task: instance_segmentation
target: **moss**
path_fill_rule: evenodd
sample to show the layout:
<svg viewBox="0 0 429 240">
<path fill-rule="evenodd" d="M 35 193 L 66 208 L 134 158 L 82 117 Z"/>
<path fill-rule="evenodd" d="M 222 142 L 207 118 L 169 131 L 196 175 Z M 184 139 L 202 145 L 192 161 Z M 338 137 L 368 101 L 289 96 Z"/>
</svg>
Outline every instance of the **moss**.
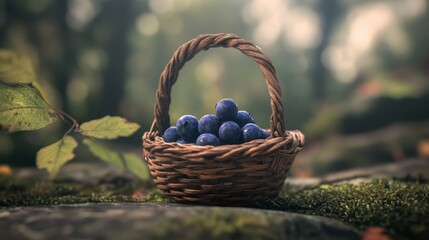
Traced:
<svg viewBox="0 0 429 240">
<path fill-rule="evenodd" d="M 429 183 L 409 178 L 411 179 L 400 180 L 378 179 L 358 184 L 352 184 L 330 185 L 324 184 L 313 188 L 296 191 L 290 190 L 286 190 L 282 192 L 279 198 L 264 206 L 266 208 L 323 216 L 341 221 L 349 224 L 359 229 L 365 229 L 369 227 L 382 227 L 390 234 L 399 238 L 409 238 L 413 239 L 428 231 L 429 215 Z"/>
<path fill-rule="evenodd" d="M 256 206 L 261 208 L 293 212 L 323 216 L 341 221 L 363 230 L 369 227 L 382 227 L 390 234 L 399 239 L 422 239 L 429 231 L 429 182 L 417 177 L 409 177 L 402 179 L 378 179 L 358 184 L 323 184 L 316 187 L 298 190 L 289 188 L 285 188 L 278 198 L 267 204 Z M 133 197 L 133 193 L 142 188 L 142 184 L 133 182 L 111 181 L 99 185 L 87 186 L 80 183 L 71 183 L 44 181 L 33 181 L 0 176 L 0 207 L 16 206 L 47 205 L 94 202 L 135 202 L 164 204 L 172 202 L 160 191 L 156 189 L 147 192 L 142 199 Z M 258 222 L 252 222 L 253 217 L 229 215 L 220 212 L 182 220 L 190 227 L 195 223 L 201 223 L 202 227 L 198 231 L 207 231 L 213 238 L 221 236 L 226 239 L 233 238 L 233 231 L 249 231 L 257 229 Z M 175 229 L 175 224 L 169 221 L 171 231 Z M 176 228 L 183 227 L 181 222 Z M 260 236 L 264 236 L 265 232 L 261 231 Z"/>
<path fill-rule="evenodd" d="M 141 184 L 130 182 L 102 184 L 95 186 L 78 183 L 62 182 L 55 182 L 43 180 L 41 181 L 34 181 L 30 179 L 18 179 L 8 176 L 0 176 L 0 207 L 21 206 L 51 205 L 94 202 L 143 202 L 143 199 L 133 198 L 132 195 L 137 189 L 141 188 Z"/>
<path fill-rule="evenodd" d="M 257 216 L 256 218 L 254 213 L 244 212 L 237 213 L 235 212 L 223 211 L 220 209 L 215 209 L 210 212 L 198 215 L 194 215 L 186 218 L 173 218 L 157 223 L 157 227 L 150 237 L 152 239 L 165 239 L 175 235 L 178 238 L 193 239 L 197 236 L 204 236 L 205 239 L 259 239 L 277 239 L 277 237 L 271 228 L 270 224 L 271 222 L 264 216 Z M 185 231 L 188 229 L 192 229 L 192 231 Z"/>
<path fill-rule="evenodd" d="M 165 204 L 173 202 L 163 193 L 163 192 L 158 189 L 155 189 L 151 191 L 142 199 L 142 202 L 148 203 Z"/>
</svg>

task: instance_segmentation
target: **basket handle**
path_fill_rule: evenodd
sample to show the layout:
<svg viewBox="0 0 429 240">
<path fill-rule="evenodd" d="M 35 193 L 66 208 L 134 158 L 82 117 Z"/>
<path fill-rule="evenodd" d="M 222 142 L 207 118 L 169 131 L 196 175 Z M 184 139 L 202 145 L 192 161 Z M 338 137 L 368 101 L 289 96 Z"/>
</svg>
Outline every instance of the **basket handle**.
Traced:
<svg viewBox="0 0 429 240">
<path fill-rule="evenodd" d="M 271 100 L 271 107 L 272 113 L 270 118 L 271 136 L 276 137 L 285 137 L 284 126 L 284 112 L 280 88 L 275 69 L 270 59 L 264 55 L 260 48 L 249 41 L 241 38 L 234 34 L 229 34 L 222 33 L 218 34 L 207 34 L 201 35 L 189 41 L 181 46 L 177 49 L 161 74 L 156 95 L 157 99 L 154 110 L 154 121 L 150 130 L 150 136 L 160 135 L 169 127 L 170 123 L 169 108 L 171 101 L 171 88 L 178 78 L 179 72 L 187 61 L 191 60 L 196 54 L 203 50 L 207 50 L 210 48 L 221 47 L 228 48 L 232 47 L 237 49 L 250 58 L 257 62 L 265 78 Z"/>
</svg>

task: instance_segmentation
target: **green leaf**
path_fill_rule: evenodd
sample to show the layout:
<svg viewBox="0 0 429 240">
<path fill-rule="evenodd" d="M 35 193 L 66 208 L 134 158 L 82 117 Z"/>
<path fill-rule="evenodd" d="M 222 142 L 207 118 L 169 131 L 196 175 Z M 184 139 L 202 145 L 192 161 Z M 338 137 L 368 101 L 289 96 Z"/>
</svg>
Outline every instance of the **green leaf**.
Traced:
<svg viewBox="0 0 429 240">
<path fill-rule="evenodd" d="M 36 75 L 34 71 L 30 60 L 27 58 L 14 52 L 6 50 L 0 50 L 0 81 L 9 84 L 31 84 L 36 81 Z"/>
<path fill-rule="evenodd" d="M 150 177 L 149 171 L 146 165 L 140 157 L 134 154 L 130 153 L 123 153 L 123 158 L 127 167 L 132 173 L 138 177 L 143 180 L 147 180 L 151 178 Z"/>
<path fill-rule="evenodd" d="M 54 178 L 57 174 L 60 168 L 67 162 L 74 158 L 74 154 L 73 151 L 78 145 L 75 139 L 71 136 L 67 136 L 62 139 L 52 144 L 45 147 L 38 151 L 36 158 L 36 164 L 39 169 L 46 169 L 49 173 L 51 178 Z"/>
<path fill-rule="evenodd" d="M 116 152 L 111 150 L 99 143 L 90 139 L 84 139 L 83 142 L 86 146 L 87 145 L 91 153 L 100 159 L 104 161 L 113 165 L 122 170 L 125 169 L 124 163 L 119 153 Z"/>
<path fill-rule="evenodd" d="M 127 169 L 142 180 L 146 180 L 150 178 L 150 175 L 146 165 L 144 163 L 141 158 L 134 154 L 130 153 L 119 153 L 115 151 L 109 149 L 102 144 L 90 139 L 84 139 L 83 142 L 86 146 L 87 145 L 91 153 L 100 159 L 108 163 L 113 165 L 122 170 Z"/>
<path fill-rule="evenodd" d="M 57 118 L 55 111 L 49 106 L 43 98 L 38 90 L 28 85 L 16 85 L 14 86 L 5 84 L 0 82 L 0 129 L 6 132 L 10 132 L 34 130 L 42 128 L 54 122 Z"/>
<path fill-rule="evenodd" d="M 38 90 L 44 99 L 46 99 L 46 95 L 40 85 L 37 81 L 37 78 L 32 66 L 31 61 L 26 57 L 18 54 L 12 51 L 6 50 L 0 50 L 0 82 L 2 82 L 10 85 L 14 85 L 25 84 L 30 85 Z"/>
<path fill-rule="evenodd" d="M 101 139 L 115 139 L 119 137 L 123 137 L 130 136 L 140 128 L 139 124 L 129 122 L 125 119 L 121 117 L 113 116 L 106 116 L 102 118 L 83 123 L 80 128 L 81 132 L 83 135 Z"/>
</svg>

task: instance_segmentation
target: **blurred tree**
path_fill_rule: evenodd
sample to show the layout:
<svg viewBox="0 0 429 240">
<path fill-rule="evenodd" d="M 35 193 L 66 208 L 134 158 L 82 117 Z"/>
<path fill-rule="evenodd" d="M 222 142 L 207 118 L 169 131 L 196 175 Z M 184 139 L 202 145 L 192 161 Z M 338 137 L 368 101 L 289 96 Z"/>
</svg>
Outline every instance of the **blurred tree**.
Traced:
<svg viewBox="0 0 429 240">
<path fill-rule="evenodd" d="M 52 73 L 52 79 L 55 83 L 55 87 L 58 92 L 58 95 L 60 99 L 61 108 L 66 112 L 70 112 L 69 103 L 69 98 L 67 94 L 67 88 L 69 83 L 72 76 L 73 75 L 69 74 L 76 70 L 77 66 L 77 61 L 79 50 L 75 49 L 73 43 L 75 36 L 73 31 L 67 21 L 67 18 L 69 10 L 70 0 L 66 0 L 62 1 L 53 1 L 54 9 L 52 14 L 55 18 L 51 20 L 58 24 L 57 28 L 58 30 L 57 40 L 61 45 L 61 57 L 50 63 L 54 65 L 51 69 Z"/>
<path fill-rule="evenodd" d="M 102 115 L 116 115 L 120 114 L 119 108 L 124 96 L 125 85 L 127 77 L 127 65 L 130 49 L 128 42 L 128 37 L 137 16 L 136 12 L 132 10 L 132 4 L 131 0 L 123 0 L 121 1 L 112 1 L 105 3 L 105 9 L 101 13 L 100 19 L 104 20 L 108 19 L 109 23 L 112 29 L 107 42 L 106 51 L 108 62 L 102 74 L 103 84 L 103 89 L 101 95 L 102 102 L 99 114 Z"/>
<path fill-rule="evenodd" d="M 323 53 L 327 47 L 331 40 L 332 33 L 334 33 L 336 20 L 338 13 L 339 8 L 338 4 L 336 0 L 323 0 L 319 2 L 318 9 L 320 14 L 321 22 L 321 34 L 320 41 L 314 52 L 313 65 L 313 69 L 311 73 L 312 84 L 313 90 L 313 97 L 315 101 L 316 105 L 320 105 L 325 98 L 326 92 L 326 85 L 325 83 L 328 77 L 327 73 L 328 71 L 322 60 Z"/>
</svg>

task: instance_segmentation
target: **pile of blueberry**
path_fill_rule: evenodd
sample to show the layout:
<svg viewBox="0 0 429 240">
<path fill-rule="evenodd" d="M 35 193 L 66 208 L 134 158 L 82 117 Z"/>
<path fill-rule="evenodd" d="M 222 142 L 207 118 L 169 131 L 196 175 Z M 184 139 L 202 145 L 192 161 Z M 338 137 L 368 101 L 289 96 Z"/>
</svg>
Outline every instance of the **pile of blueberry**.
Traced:
<svg viewBox="0 0 429 240">
<path fill-rule="evenodd" d="M 167 129 L 162 136 L 165 142 L 177 142 L 183 144 L 194 144 L 202 146 L 207 145 L 211 145 L 216 146 L 230 144 L 238 144 L 258 139 L 268 139 L 269 133 L 258 126 L 252 116 L 246 111 L 238 111 L 238 107 L 234 100 L 226 98 L 219 101 L 216 105 L 216 115 L 208 114 L 203 116 L 199 121 L 195 116 L 189 115 L 185 115 L 179 118 L 175 126 L 172 126 Z"/>
</svg>

